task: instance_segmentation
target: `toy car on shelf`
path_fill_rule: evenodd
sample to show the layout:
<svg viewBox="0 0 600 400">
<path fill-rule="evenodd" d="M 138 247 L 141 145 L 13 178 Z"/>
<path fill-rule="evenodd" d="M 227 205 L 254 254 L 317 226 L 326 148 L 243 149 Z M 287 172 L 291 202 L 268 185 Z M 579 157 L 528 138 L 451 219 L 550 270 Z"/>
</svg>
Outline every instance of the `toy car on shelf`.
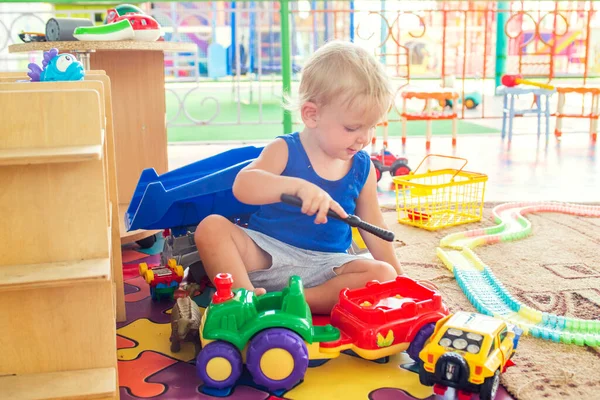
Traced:
<svg viewBox="0 0 600 400">
<path fill-rule="evenodd" d="M 511 358 L 515 353 L 522 330 L 517 327 L 510 328 L 503 320 L 480 314 L 467 312 L 457 312 L 457 313 L 439 320 L 431 337 L 419 354 L 419 377 L 422 384 L 428 386 L 434 386 L 434 392 L 442 396 L 448 387 L 456 388 L 460 399 L 470 399 L 473 393 L 479 393 L 480 400 L 493 400 L 496 395 L 500 381 L 500 375 L 509 367 L 513 365 Z"/>
<path fill-rule="evenodd" d="M 45 33 L 37 32 L 29 32 L 21 31 L 18 35 L 18 36 L 24 43 L 37 42 L 44 42 L 46 41 L 46 37 Z"/>
<path fill-rule="evenodd" d="M 200 334 L 202 349 L 197 358 L 196 365 L 198 375 L 204 382 L 203 391 L 214 394 L 214 390 L 230 390 L 239 378 L 243 368 L 243 359 L 255 383 L 272 391 L 290 389 L 303 379 L 310 360 L 324 360 L 337 357 L 344 351 L 350 350 L 360 357 L 371 360 L 379 359 L 406 350 L 416 360 L 421 349 L 437 321 L 448 315 L 448 308 L 443 304 L 440 294 L 407 277 L 401 276 L 392 281 L 381 283 L 375 281 L 367 283 L 363 288 L 341 291 L 338 303 L 330 314 L 331 323 L 323 326 L 314 326 L 311 313 L 305 298 L 301 279 L 296 276 L 290 278 L 288 286 L 281 291 L 258 296 L 244 289 L 231 290 L 233 283 L 230 274 L 218 274 L 214 281 L 216 292 L 201 321 Z"/>
<path fill-rule="evenodd" d="M 165 265 L 161 265 L 154 267 L 149 267 L 147 263 L 139 263 L 139 273 L 150 286 L 150 292 L 153 300 L 159 300 L 164 297 L 166 297 L 172 300 L 174 292 L 179 286 L 184 275 L 183 267 L 177 263 L 176 259 L 168 259 L 166 267 Z"/>
<path fill-rule="evenodd" d="M 475 109 L 481 104 L 482 100 L 482 96 L 480 92 L 471 92 L 469 93 L 465 93 L 464 98 L 464 104 L 466 108 L 470 110 Z M 440 107 L 453 107 L 453 101 L 448 99 L 446 100 L 440 101 Z M 458 97 L 458 104 L 462 104 L 462 97 Z"/>
<path fill-rule="evenodd" d="M 461 104 L 464 100 L 464 105 L 466 109 L 472 110 L 477 108 L 482 102 L 482 90 L 462 91 L 462 89 L 456 103 Z M 457 86 L 456 77 L 450 75 L 445 77 L 443 86 L 449 88 L 453 88 Z M 444 108 L 447 107 L 453 108 L 453 103 L 452 99 L 446 99 L 444 100 L 440 100 L 439 105 Z M 475 79 L 473 83 L 474 87 L 482 87 L 481 76 L 478 72 L 475 75 Z M 454 107 L 457 109 L 459 107 Z"/>
<path fill-rule="evenodd" d="M 376 169 L 377 182 L 381 180 L 383 173 L 389 171 L 392 176 L 398 176 L 405 175 L 409 174 L 411 170 L 408 166 L 408 158 L 397 157 L 387 150 L 383 150 L 383 154 L 379 153 L 371 153 L 371 159 Z"/>
</svg>

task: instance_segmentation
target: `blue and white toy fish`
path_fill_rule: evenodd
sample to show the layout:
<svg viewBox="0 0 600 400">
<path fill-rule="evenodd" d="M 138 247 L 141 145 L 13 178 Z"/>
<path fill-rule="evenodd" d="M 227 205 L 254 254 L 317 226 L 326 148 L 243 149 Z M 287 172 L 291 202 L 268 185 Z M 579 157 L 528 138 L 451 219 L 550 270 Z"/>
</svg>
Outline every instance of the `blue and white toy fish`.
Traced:
<svg viewBox="0 0 600 400">
<path fill-rule="evenodd" d="M 58 54 L 58 49 L 54 48 L 44 53 L 44 58 L 42 62 L 42 69 L 36 63 L 30 63 L 28 66 L 29 70 L 28 75 L 31 79 L 31 81 L 38 81 L 42 82 L 47 81 L 76 81 L 83 80 L 85 74 L 83 66 L 72 54 Z"/>
</svg>

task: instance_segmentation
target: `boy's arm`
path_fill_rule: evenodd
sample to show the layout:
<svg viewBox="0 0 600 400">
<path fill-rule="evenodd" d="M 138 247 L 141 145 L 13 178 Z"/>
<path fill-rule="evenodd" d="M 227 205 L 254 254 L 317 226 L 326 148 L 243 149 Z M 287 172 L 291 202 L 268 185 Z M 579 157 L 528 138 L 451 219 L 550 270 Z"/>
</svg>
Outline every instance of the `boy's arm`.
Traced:
<svg viewBox="0 0 600 400">
<path fill-rule="evenodd" d="M 283 139 L 278 138 L 264 148 L 258 158 L 240 171 L 235 179 L 232 189 L 234 195 L 240 202 L 253 205 L 262 205 L 280 202 L 282 193 L 299 196 L 303 201 L 301 212 L 311 216 L 315 215 L 315 223 L 327 223 L 326 213 L 330 208 L 343 217 L 347 217 L 346 211 L 322 189 L 316 185 L 300 178 L 285 176 L 280 176 L 287 164 L 288 158 L 288 149 L 287 144 Z"/>
<path fill-rule="evenodd" d="M 369 175 L 365 184 L 357 200 L 356 209 L 356 215 L 363 220 L 369 223 L 385 229 L 388 229 L 385 223 L 378 203 L 377 192 L 377 180 L 374 166 L 371 164 Z M 393 244 L 360 229 L 359 231 L 372 256 L 377 260 L 384 261 L 392 265 L 399 275 L 403 275 L 404 273 L 396 256 Z"/>
<path fill-rule="evenodd" d="M 248 204 L 257 205 L 269 204 L 279 202 L 282 193 L 289 193 L 294 192 L 298 184 L 294 182 L 294 178 L 284 177 L 280 175 L 284 171 L 288 158 L 288 150 L 287 145 L 284 140 L 279 138 L 269 144 L 264 148 L 259 157 L 241 170 L 238 174 L 235 180 L 232 188 L 234 196 L 241 202 Z"/>
</svg>

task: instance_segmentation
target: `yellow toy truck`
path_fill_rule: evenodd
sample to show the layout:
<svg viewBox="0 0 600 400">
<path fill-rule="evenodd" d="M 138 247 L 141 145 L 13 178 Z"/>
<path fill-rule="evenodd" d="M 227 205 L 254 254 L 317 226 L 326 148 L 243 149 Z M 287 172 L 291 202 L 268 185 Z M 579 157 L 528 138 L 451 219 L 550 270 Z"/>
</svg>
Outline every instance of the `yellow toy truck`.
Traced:
<svg viewBox="0 0 600 400">
<path fill-rule="evenodd" d="M 419 374 L 420 382 L 426 386 L 434 386 L 434 392 L 439 395 L 444 395 L 448 387 L 455 387 L 459 400 L 470 399 L 473 393 L 479 393 L 480 400 L 493 400 L 496 395 L 500 381 L 500 375 L 510 366 L 514 365 L 511 359 L 515 352 L 522 331 L 517 327 L 510 327 L 502 320 L 481 314 L 468 312 L 458 312 L 441 319 L 437 322 L 433 333 L 419 354 Z"/>
</svg>

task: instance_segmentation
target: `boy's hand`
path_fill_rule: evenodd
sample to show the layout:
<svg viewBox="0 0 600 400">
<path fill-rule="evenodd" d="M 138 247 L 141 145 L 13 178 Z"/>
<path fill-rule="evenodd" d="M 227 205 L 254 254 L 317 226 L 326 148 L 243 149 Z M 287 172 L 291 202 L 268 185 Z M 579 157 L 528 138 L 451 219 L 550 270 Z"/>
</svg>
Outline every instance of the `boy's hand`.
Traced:
<svg viewBox="0 0 600 400">
<path fill-rule="evenodd" d="M 331 197 L 327 192 L 320 188 L 318 186 L 307 181 L 303 181 L 295 194 L 303 200 L 301 211 L 303 213 L 311 216 L 316 214 L 315 221 L 316 224 L 323 224 L 327 222 L 327 213 L 330 209 L 336 212 L 341 218 L 347 218 L 348 216 L 342 207 L 335 201 Z"/>
</svg>

